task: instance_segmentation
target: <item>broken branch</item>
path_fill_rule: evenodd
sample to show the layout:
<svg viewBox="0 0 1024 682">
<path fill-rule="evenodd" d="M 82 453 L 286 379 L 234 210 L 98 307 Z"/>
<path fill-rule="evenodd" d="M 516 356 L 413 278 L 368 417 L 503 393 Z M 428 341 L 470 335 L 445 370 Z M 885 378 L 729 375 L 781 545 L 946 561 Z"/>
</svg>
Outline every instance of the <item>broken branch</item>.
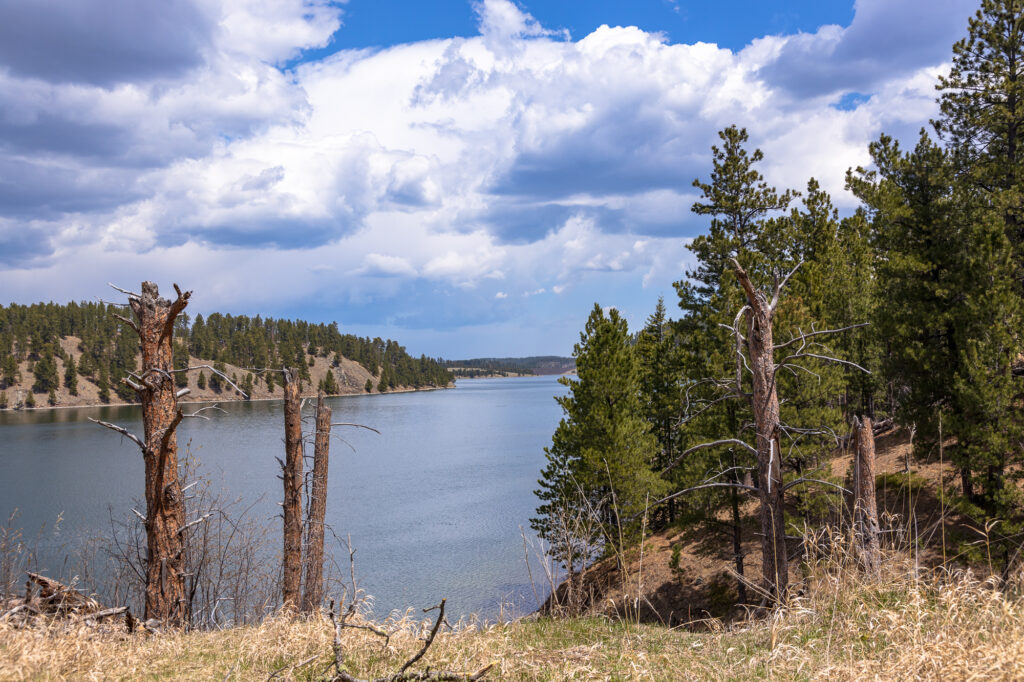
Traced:
<svg viewBox="0 0 1024 682">
<path fill-rule="evenodd" d="M 125 428 L 117 425 L 96 419 L 89 418 L 89 420 L 102 426 L 117 432 L 123 436 L 128 438 L 138 445 L 140 449 L 145 450 L 145 445 L 141 439 L 136 435 L 130 432 Z"/>
</svg>

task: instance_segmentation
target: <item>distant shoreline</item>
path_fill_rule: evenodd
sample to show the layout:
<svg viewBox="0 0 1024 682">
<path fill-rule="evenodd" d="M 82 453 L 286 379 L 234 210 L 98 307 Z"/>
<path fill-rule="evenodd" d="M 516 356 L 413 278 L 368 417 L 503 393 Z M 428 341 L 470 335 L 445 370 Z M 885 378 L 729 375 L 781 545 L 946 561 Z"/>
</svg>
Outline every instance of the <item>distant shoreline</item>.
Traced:
<svg viewBox="0 0 1024 682">
<path fill-rule="evenodd" d="M 477 376 L 473 377 L 455 377 L 456 381 L 469 381 L 481 379 L 510 379 L 527 378 L 552 377 L 557 377 L 575 375 L 575 370 L 566 372 L 545 374 L 508 374 L 504 375 L 498 374 Z"/>
<path fill-rule="evenodd" d="M 142 403 L 136 402 L 111 401 L 107 402 L 91 403 L 75 405 L 60 405 L 52 406 L 48 405 L 16 408 L 11 407 L 0 409 L 0 414 L 33 411 L 79 409 L 88 409 L 100 407 L 140 407 Z M 397 393 L 420 392 L 455 389 L 454 381 L 453 385 L 416 388 L 398 388 L 389 390 L 383 393 L 376 392 L 348 393 L 326 395 L 327 398 L 360 397 L 365 396 L 377 396 Z M 263 398 L 247 399 L 234 396 L 218 399 L 184 400 L 178 401 L 178 405 L 194 405 L 228 403 L 283 402 L 283 398 Z M 304 399 L 317 397 L 316 393 L 299 396 Z"/>
</svg>

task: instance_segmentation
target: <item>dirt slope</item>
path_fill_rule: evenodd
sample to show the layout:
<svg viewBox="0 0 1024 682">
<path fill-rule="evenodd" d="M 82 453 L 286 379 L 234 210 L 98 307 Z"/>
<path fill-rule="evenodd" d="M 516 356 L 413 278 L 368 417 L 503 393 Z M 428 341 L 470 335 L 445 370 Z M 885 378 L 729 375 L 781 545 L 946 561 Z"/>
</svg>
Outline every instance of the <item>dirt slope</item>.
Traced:
<svg viewBox="0 0 1024 682">
<path fill-rule="evenodd" d="M 586 572 L 582 590 L 590 614 L 637 614 L 642 621 L 676 626 L 682 624 L 697 626 L 711 618 L 729 620 L 746 613 L 737 603 L 737 584 L 731 542 L 702 528 L 671 528 L 649 535 L 643 544 L 642 560 L 639 548 L 633 548 L 625 554 L 626 571 L 620 571 L 614 557 L 597 563 Z M 920 542 L 917 559 L 922 566 L 937 566 L 943 562 L 943 538 L 946 561 L 961 563 L 963 558 L 956 549 L 981 538 L 973 525 L 940 499 L 938 481 L 941 472 L 947 490 L 959 483 L 947 458 L 941 469 L 937 455 L 925 462 L 912 462 L 910 475 L 905 468 L 911 447 L 907 433 L 893 430 L 878 437 L 876 462 L 878 503 L 883 529 L 890 531 L 883 536 L 884 546 L 911 547 L 914 522 Z M 748 588 L 748 601 L 759 602 L 756 589 L 761 570 L 759 529 L 756 520 L 756 501 L 745 504 L 744 550 L 744 576 L 755 585 Z M 851 457 L 849 452 L 835 451 L 831 464 L 833 473 L 846 479 L 849 488 Z M 791 582 L 798 585 L 802 578 L 799 560 L 791 562 Z M 673 568 L 673 550 L 679 558 Z"/>
</svg>

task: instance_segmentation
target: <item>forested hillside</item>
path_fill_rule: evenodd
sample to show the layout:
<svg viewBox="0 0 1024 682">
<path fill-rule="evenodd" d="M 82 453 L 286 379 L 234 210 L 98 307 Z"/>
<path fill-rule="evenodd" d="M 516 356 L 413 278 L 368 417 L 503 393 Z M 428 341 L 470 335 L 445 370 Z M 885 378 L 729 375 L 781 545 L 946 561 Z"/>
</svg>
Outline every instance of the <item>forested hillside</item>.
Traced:
<svg viewBox="0 0 1024 682">
<path fill-rule="evenodd" d="M 277 374 L 260 370 L 296 366 L 308 390 L 319 388 L 330 394 L 448 386 L 453 378 L 439 362 L 428 357 L 412 358 L 397 341 L 365 338 L 340 332 L 336 323 L 328 324 L 214 313 L 207 317 L 182 315 L 175 327 L 174 363 L 177 368 L 208 364 L 212 369 L 176 374 L 177 385 L 191 387 L 194 399 L 214 399 L 236 395 L 224 377 L 255 397 L 274 397 Z M 138 337 L 117 316 L 131 315 L 126 309 L 106 303 L 74 302 L 67 304 L 46 303 L 0 306 L 0 406 L 78 404 L 94 402 L 134 402 L 136 393 L 120 380 L 139 367 Z"/>
<path fill-rule="evenodd" d="M 1024 103 L 1024 34 L 1019 4 L 986 1 L 970 23 L 968 37 L 954 45 L 951 72 L 938 80 L 940 116 L 907 148 L 885 133 L 869 146 L 871 166 L 847 171 L 846 186 L 861 205 L 844 217 L 814 177 L 801 190 L 772 187 L 761 174 L 763 153 L 750 147 L 746 130 L 733 125 L 721 131 L 705 178 L 693 181 L 699 197 L 691 211 L 707 219 L 705 232 L 688 245 L 696 263 L 676 283 L 678 318 L 661 301 L 636 336 L 618 311 L 595 304 L 574 352 L 579 379 L 563 379 L 570 392 L 559 400 L 565 414 L 547 451 L 534 527 L 550 544 L 552 554 L 573 575 L 593 560 L 620 552 L 646 528 L 677 527 L 699 532 L 731 558 L 733 601 L 746 602 L 786 595 L 792 558 L 802 556 L 801 533 L 848 523 L 855 469 L 832 470 L 835 448 L 850 446 L 853 428 L 872 423 L 901 427 L 912 444 L 903 467 L 909 472 L 915 460 L 940 459 L 943 498 L 980 531 L 956 539 L 959 560 L 978 559 L 984 543 L 987 567 L 1005 578 L 1020 566 L 1020 537 L 1024 524 L 1024 337 L 1021 333 L 1024 304 Z M 760 545 L 760 561 L 748 559 L 744 544 L 753 537 Z M 755 561 L 761 575 L 748 576 Z"/>
</svg>

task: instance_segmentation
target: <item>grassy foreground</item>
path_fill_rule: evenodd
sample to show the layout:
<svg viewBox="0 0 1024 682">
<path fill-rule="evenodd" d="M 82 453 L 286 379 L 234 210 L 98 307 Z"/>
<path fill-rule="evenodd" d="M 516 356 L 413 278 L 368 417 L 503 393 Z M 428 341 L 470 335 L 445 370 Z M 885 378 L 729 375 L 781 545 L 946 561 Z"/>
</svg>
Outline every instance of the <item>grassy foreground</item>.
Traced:
<svg viewBox="0 0 1024 682">
<path fill-rule="evenodd" d="M 910 564 L 892 557 L 882 578 L 868 581 L 832 562 L 811 567 L 798 595 L 771 616 L 724 630 L 712 623 L 708 631 L 698 632 L 598 618 L 524 620 L 481 628 L 467 627 L 441 633 L 417 668 L 473 672 L 493 661 L 497 663 L 485 680 L 689 680 L 724 679 L 835 680 L 890 679 L 996 680 L 1024 679 L 1024 605 L 1017 582 L 999 589 L 967 572 L 938 572 L 915 580 Z M 130 635 L 59 623 L 23 630 L 0 622 L 0 680 L 97 679 L 264 680 L 277 671 L 277 679 L 324 680 L 332 661 L 333 629 L 328 619 L 296 620 L 276 616 L 257 626 L 205 632 Z M 341 636 L 348 671 L 363 678 L 390 674 L 422 646 L 423 624 L 407 618 L 381 623 L 386 630 L 397 630 L 386 649 L 381 639 L 363 630 L 344 629 Z"/>
</svg>

